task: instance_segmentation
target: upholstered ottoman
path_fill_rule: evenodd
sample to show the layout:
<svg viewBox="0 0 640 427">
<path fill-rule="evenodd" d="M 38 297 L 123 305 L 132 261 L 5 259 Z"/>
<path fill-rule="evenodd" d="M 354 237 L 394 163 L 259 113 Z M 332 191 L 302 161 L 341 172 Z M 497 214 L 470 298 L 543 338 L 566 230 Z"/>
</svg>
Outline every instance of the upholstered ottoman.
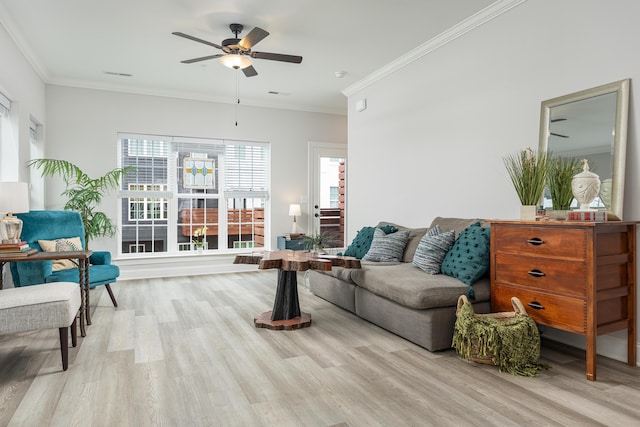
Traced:
<svg viewBox="0 0 640 427">
<path fill-rule="evenodd" d="M 0 334 L 8 334 L 46 329 L 59 328 L 63 371 L 68 369 L 68 344 L 69 328 L 71 328 L 72 344 L 75 348 L 77 340 L 76 320 L 81 303 L 80 289 L 78 283 L 66 282 L 57 282 L 44 284 L 0 290 Z"/>
</svg>

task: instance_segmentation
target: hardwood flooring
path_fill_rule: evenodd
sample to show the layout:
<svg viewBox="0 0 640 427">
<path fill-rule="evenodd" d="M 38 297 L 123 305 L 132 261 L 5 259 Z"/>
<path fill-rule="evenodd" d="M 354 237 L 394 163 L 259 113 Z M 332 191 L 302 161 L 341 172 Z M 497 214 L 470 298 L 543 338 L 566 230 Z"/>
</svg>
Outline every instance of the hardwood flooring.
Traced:
<svg viewBox="0 0 640 427">
<path fill-rule="evenodd" d="M 69 371 L 62 372 L 57 330 L 0 336 L 0 425 L 16 426 L 402 426 L 632 426 L 640 422 L 640 369 L 602 357 L 598 358 L 598 382 L 586 382 L 584 352 L 556 345 L 543 345 L 543 359 L 553 367 L 536 378 L 524 378 L 498 372 L 495 367 L 465 362 L 452 351 L 431 353 L 310 294 L 303 285 L 303 275 L 298 276 L 301 308 L 312 315 L 312 327 L 293 331 L 275 331 L 253 327 L 253 316 L 271 309 L 276 281 L 275 270 L 249 273 L 128 281 L 113 285 L 120 307 L 113 309 L 107 293 L 99 289 L 92 291 L 93 322 L 76 348 L 70 348 Z"/>
</svg>

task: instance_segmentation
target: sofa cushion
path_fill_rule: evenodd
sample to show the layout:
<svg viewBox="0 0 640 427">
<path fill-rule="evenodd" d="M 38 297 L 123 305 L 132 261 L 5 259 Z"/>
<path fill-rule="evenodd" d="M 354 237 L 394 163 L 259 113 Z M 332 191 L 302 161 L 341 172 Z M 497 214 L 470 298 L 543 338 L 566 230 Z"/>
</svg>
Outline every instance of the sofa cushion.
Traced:
<svg viewBox="0 0 640 427">
<path fill-rule="evenodd" d="M 364 261 L 381 262 L 390 262 L 399 261 L 403 258 L 403 254 L 409 237 L 409 230 L 399 231 L 393 233 L 387 234 L 379 228 L 376 228 L 374 232 L 374 236 L 369 250 L 363 258 Z"/>
<path fill-rule="evenodd" d="M 430 275 L 415 267 L 410 263 L 402 263 L 394 265 L 381 265 L 369 264 L 363 265 L 361 269 L 353 269 L 351 279 L 359 286 L 375 294 L 393 301 L 404 306 L 416 309 L 427 309 L 437 307 L 447 307 L 456 306 L 459 295 L 466 294 L 469 287 L 458 279 L 444 275 Z M 473 285 L 476 295 L 476 301 L 489 301 L 490 289 L 490 283 L 488 278 L 484 278 Z"/>
<path fill-rule="evenodd" d="M 373 239 L 374 233 L 376 227 L 364 227 L 358 231 L 351 244 L 348 246 L 343 255 L 355 257 L 359 259 L 363 258 L 369 250 Z M 396 227 L 388 225 L 379 227 L 387 234 L 392 233 L 398 230 Z"/>
<path fill-rule="evenodd" d="M 440 274 L 441 270 L 441 265 L 444 258 L 453 245 L 455 240 L 455 232 L 452 230 L 441 232 L 440 228 L 437 224 L 425 234 L 420 241 L 415 253 L 413 261 L 413 265 L 419 268 L 429 274 Z"/>
<path fill-rule="evenodd" d="M 489 268 L 490 250 L 490 232 L 488 227 L 481 227 L 480 222 L 477 222 L 463 230 L 451 249 L 444 258 L 441 269 L 442 273 L 459 279 L 468 285 L 470 285 L 486 274 Z M 473 289 L 470 289 L 468 296 L 473 297 Z"/>
<path fill-rule="evenodd" d="M 409 237 L 405 248 L 403 257 L 400 261 L 410 263 L 412 262 L 418 245 L 421 238 L 425 235 L 429 228 L 410 228 L 396 224 L 384 221 L 383 221 L 378 224 L 378 227 L 385 225 L 390 225 L 396 227 L 400 232 L 405 230 L 409 231 Z M 440 228 L 443 229 L 448 230 L 448 228 Z"/>
<path fill-rule="evenodd" d="M 463 230 L 472 225 L 478 222 L 482 222 L 482 219 L 450 218 L 446 217 L 435 217 L 430 225 L 430 229 L 438 225 L 440 229 L 446 231 L 450 230 L 454 230 L 456 238 L 458 237 Z"/>
<path fill-rule="evenodd" d="M 38 243 L 44 252 L 57 252 L 82 251 L 82 243 L 79 237 L 72 237 L 70 238 L 51 240 L 38 240 Z M 52 271 L 56 271 L 72 269 L 77 267 L 77 264 L 68 259 L 62 259 L 60 260 L 54 260 L 52 266 Z"/>
</svg>

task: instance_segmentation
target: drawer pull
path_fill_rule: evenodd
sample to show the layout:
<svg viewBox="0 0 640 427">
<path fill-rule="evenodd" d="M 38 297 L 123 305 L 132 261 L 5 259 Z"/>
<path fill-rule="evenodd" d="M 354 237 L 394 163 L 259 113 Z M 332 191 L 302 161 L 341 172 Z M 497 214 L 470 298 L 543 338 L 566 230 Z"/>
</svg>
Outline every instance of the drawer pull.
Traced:
<svg viewBox="0 0 640 427">
<path fill-rule="evenodd" d="M 540 270 L 534 269 L 530 271 L 528 271 L 529 276 L 530 275 L 536 277 L 544 277 L 546 274 Z"/>
<path fill-rule="evenodd" d="M 537 246 L 544 244 L 544 242 L 542 239 L 535 237 L 537 238 L 528 239 L 527 242 L 528 243 L 532 245 Z"/>
<path fill-rule="evenodd" d="M 534 302 L 529 302 L 527 305 L 532 308 L 536 310 L 542 310 L 546 308 L 543 305 L 536 301 L 532 301 Z"/>
</svg>

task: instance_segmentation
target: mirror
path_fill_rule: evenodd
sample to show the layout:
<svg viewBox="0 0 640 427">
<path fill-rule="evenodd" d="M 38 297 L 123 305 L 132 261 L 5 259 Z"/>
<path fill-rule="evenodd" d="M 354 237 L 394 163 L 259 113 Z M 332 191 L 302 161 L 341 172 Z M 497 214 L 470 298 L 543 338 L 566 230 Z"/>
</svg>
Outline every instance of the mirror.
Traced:
<svg viewBox="0 0 640 427">
<path fill-rule="evenodd" d="M 541 112 L 539 152 L 552 152 L 554 156 L 573 157 L 579 159 L 588 159 L 591 171 L 599 175 L 601 182 L 600 193 L 590 207 L 607 211 L 608 220 L 622 220 L 626 155 L 629 91 L 630 79 L 619 81 L 541 102 Z M 542 202 L 546 208 L 551 208 L 551 201 L 547 191 Z M 575 198 L 571 206 L 576 204 Z"/>
</svg>

